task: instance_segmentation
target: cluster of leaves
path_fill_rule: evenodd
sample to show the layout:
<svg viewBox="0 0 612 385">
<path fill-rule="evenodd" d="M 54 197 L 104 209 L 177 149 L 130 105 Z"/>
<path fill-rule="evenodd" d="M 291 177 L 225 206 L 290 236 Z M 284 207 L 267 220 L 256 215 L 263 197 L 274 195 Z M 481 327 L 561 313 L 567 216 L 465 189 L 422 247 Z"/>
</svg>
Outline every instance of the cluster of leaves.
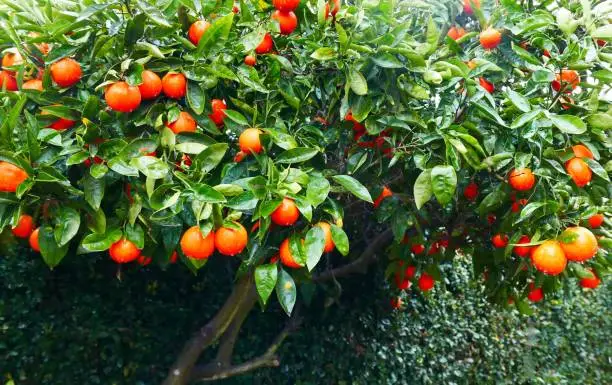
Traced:
<svg viewBox="0 0 612 385">
<path fill-rule="evenodd" d="M 396 193 L 378 206 L 377 219 L 390 224 L 396 238 L 391 257 L 407 261 L 440 280 L 439 263 L 453 258 L 458 247 L 474 253 L 475 267 L 494 275 L 489 294 L 503 304 L 510 295 L 522 298 L 531 279 L 553 292 L 564 280 L 539 274 L 526 261 L 511 257 L 512 246 L 522 234 L 530 234 L 533 244 L 555 236 L 566 227 L 608 208 L 610 159 L 607 132 L 611 120 L 609 102 L 601 96 L 612 76 L 610 47 L 596 42 L 612 40 L 604 3 L 592 8 L 588 1 L 571 5 L 570 18 L 556 18 L 543 4 L 522 6 L 511 0 L 483 3 L 472 19 L 461 12 L 463 6 L 456 1 L 412 2 L 377 0 L 347 2 L 333 19 L 326 16 L 326 1 L 304 1 L 296 11 L 300 26 L 291 36 L 278 35 L 278 24 L 270 19 L 268 3 L 240 1 L 235 14 L 233 1 L 203 2 L 198 0 L 114 1 L 65 1 L 53 6 L 46 0 L 4 4 L 0 10 L 0 47 L 18 50 L 27 61 L 16 73 L 18 85 L 42 67 L 44 91 L 4 92 L 0 100 L 0 160 L 21 166 L 30 176 L 14 193 L 1 193 L 0 226 L 15 225 L 22 213 L 31 213 L 39 225 L 42 258 L 53 268 L 72 250 L 80 254 L 104 251 L 124 236 L 162 265 L 168 263 L 185 228 L 198 225 L 205 234 L 232 221 L 260 225 L 240 258 L 239 274 L 255 274 L 261 300 L 265 303 L 275 287 L 283 307 L 290 314 L 296 299 L 294 280 L 307 282 L 323 256 L 324 233 L 309 223 L 330 221 L 336 250 L 345 255 L 350 252 L 342 218 L 357 198 L 370 203 L 386 184 Z M 181 72 L 188 78 L 186 98 L 177 101 L 160 97 L 127 114 L 108 109 L 101 95 L 105 86 L 122 78 L 130 85 L 140 85 L 144 68 L 160 73 Z M 576 143 L 585 143 L 596 156 L 587 162 L 596 176 L 587 188 L 574 187 L 562 165 Z M 530 203 L 518 213 L 510 212 L 510 189 L 504 178 L 510 169 L 530 166 L 539 180 L 534 189 L 519 196 Z M 67 56 L 79 61 L 84 74 L 79 83 L 66 90 L 52 84 L 48 65 Z M 563 68 L 579 69 L 583 80 L 571 103 L 562 102 L 563 92 L 553 92 L 549 84 Z M 265 151 L 234 162 L 238 135 L 247 127 L 259 127 Z M 271 229 L 270 216 L 285 196 L 294 200 L 302 216 L 292 228 Z M 277 263 L 266 263 L 286 237 L 297 263 L 308 268 L 288 271 Z M 499 48 L 488 52 L 479 45 L 475 35 L 488 24 L 504 31 Z M 267 32 L 273 33 L 276 52 L 260 56 L 255 68 L 242 63 L 245 55 L 252 53 Z M 167 126 L 183 111 L 188 111 L 197 122 L 198 132 L 174 134 Z M 228 105 L 222 131 L 208 116 L 211 98 L 225 99 Z M 186 37 L 186 31 L 195 20 L 205 18 L 212 23 L 196 47 Z M 449 247 L 436 247 L 428 257 L 416 256 L 402 239 L 409 243 L 433 245 L 444 237 Z M 483 199 L 464 201 L 460 190 L 471 181 L 477 182 Z M 507 233 L 511 241 L 504 251 L 490 248 L 490 236 L 497 233 Z M 46 127 L 57 117 L 78 121 L 75 127 L 61 132 Z M 455 21 L 471 32 L 455 42 L 444 34 Z M 591 263 L 601 275 L 611 266 L 604 250 Z M 180 258 L 193 272 L 203 267 L 207 260 Z M 499 89 L 491 95 L 477 83 L 484 76 Z M 576 264 L 567 274 L 584 275 L 587 271 Z M 52 48 L 46 56 L 36 46 L 43 42 Z M 485 219 L 494 213 L 499 219 L 492 225 Z M 598 234 L 608 237 L 605 225 Z"/>
</svg>

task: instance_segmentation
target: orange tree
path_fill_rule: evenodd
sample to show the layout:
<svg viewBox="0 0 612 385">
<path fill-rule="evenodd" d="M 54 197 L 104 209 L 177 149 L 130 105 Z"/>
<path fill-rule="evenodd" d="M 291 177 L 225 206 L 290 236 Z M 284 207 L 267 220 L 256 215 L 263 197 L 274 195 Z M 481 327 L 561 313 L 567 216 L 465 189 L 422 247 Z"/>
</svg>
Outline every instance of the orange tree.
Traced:
<svg viewBox="0 0 612 385">
<path fill-rule="evenodd" d="M 610 160 L 612 31 L 609 3 L 576 2 L 467 1 L 397 2 L 391 0 L 341 1 L 202 1 L 198 0 L 46 1 L 31 0 L 0 5 L 2 62 L 0 105 L 0 225 L 28 241 L 52 269 L 65 258 L 85 258 L 88 253 L 109 253 L 109 263 L 157 263 L 163 268 L 179 261 L 193 271 L 205 275 L 208 258 L 228 258 L 236 284 L 217 315 L 192 336 L 170 370 L 165 384 L 219 379 L 279 363 L 275 351 L 297 322 L 296 304 L 308 303 L 317 289 L 339 292 L 338 277 L 360 271 L 378 260 L 388 265 L 388 277 L 403 291 L 415 283 L 425 293 L 444 280 L 438 267 L 458 254 L 472 255 L 475 276 L 492 302 L 530 313 L 530 304 L 580 278 L 595 288 L 610 266 L 608 225 Z M 267 351 L 243 363 L 232 363 L 232 351 L 242 323 L 257 302 L 265 309 L 273 294 L 291 319 Z M 197 362 L 202 351 L 218 343 L 217 356 L 209 363 Z M 401 296 L 391 302 L 401 309 Z"/>
</svg>

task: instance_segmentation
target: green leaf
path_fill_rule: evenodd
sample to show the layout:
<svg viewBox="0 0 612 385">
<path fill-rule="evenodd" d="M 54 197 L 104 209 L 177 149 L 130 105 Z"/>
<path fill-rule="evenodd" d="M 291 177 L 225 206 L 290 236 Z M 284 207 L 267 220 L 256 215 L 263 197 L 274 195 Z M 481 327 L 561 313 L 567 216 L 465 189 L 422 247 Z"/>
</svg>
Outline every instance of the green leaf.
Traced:
<svg viewBox="0 0 612 385">
<path fill-rule="evenodd" d="M 224 195 L 208 185 L 199 183 L 201 184 L 195 184 L 192 190 L 196 199 L 203 202 L 212 203 L 222 203 L 226 202 Z"/>
<path fill-rule="evenodd" d="M 225 110 L 225 113 L 228 118 L 234 122 L 240 125 L 247 126 L 248 122 L 246 118 L 240 113 L 236 111 L 232 110 Z"/>
<path fill-rule="evenodd" d="M 585 123 L 579 117 L 571 115 L 562 115 L 550 114 L 550 119 L 555 126 L 562 132 L 568 134 L 581 134 L 586 132 L 587 128 Z"/>
<path fill-rule="evenodd" d="M 585 158 L 585 160 L 587 163 L 590 169 L 597 175 L 609 182 L 610 180 L 608 174 L 604 168 L 596 161 L 591 159 Z"/>
<path fill-rule="evenodd" d="M 413 191 L 415 202 L 417 209 L 420 209 L 426 202 L 430 200 L 433 194 L 432 182 L 431 177 L 431 169 L 426 169 L 418 176 L 413 187 Z"/>
<path fill-rule="evenodd" d="M 125 228 L 125 238 L 135 244 L 138 249 L 143 249 L 145 241 L 144 238 L 144 229 L 138 224 L 133 225 L 127 225 Z"/>
<path fill-rule="evenodd" d="M 79 230 L 81 218 L 79 212 L 70 207 L 62 206 L 58 211 L 56 219 L 57 221 L 54 232 L 55 239 L 59 247 L 67 245 L 72 240 Z"/>
<path fill-rule="evenodd" d="M 542 111 L 539 109 L 535 109 L 533 110 L 522 114 L 512 122 L 511 127 L 513 129 L 519 128 L 525 125 L 533 120 L 540 115 Z"/>
<path fill-rule="evenodd" d="M 63 247 L 57 244 L 53 229 L 51 226 L 42 226 L 39 231 L 39 242 L 41 255 L 46 264 L 51 268 L 53 268 L 58 265 L 68 252 L 68 244 L 64 244 Z"/>
<path fill-rule="evenodd" d="M 332 179 L 354 195 L 358 198 L 370 203 L 374 203 L 367 188 L 354 178 L 346 175 L 337 175 L 332 177 Z"/>
<path fill-rule="evenodd" d="M 441 205 L 445 205 L 452 201 L 457 185 L 457 177 L 454 168 L 451 166 L 447 165 L 445 166 L 435 166 L 431 171 L 431 184 L 432 190 L 436 198 Z"/>
<path fill-rule="evenodd" d="M 267 302 L 276 285 L 278 277 L 278 269 L 277 264 L 265 264 L 257 267 L 255 270 L 254 274 L 257 291 L 262 302 L 265 305 Z"/>
<path fill-rule="evenodd" d="M 524 96 L 512 90 L 507 90 L 506 94 L 514 106 L 517 107 L 520 111 L 524 112 L 528 112 L 531 110 L 531 106 L 528 99 L 524 97 Z"/>
<path fill-rule="evenodd" d="M 434 21 L 432 16 L 430 15 L 428 22 L 427 30 L 426 35 L 426 40 L 429 46 L 427 53 L 431 53 L 435 51 L 438 45 L 438 41 L 439 39 L 440 33 L 435 22 Z"/>
<path fill-rule="evenodd" d="M 200 169 L 202 173 L 207 173 L 214 169 L 222 160 L 229 147 L 227 143 L 217 143 L 209 146 L 203 151 L 198 154 L 194 161 L 195 161 L 196 167 Z"/>
<path fill-rule="evenodd" d="M 136 15 L 133 19 L 128 20 L 124 34 L 124 38 L 125 46 L 131 46 L 144 35 L 144 24 L 146 17 L 145 13 Z"/>
<path fill-rule="evenodd" d="M 205 106 L 205 95 L 201 87 L 195 82 L 189 80 L 187 88 L 187 100 L 191 108 L 197 115 L 201 115 L 204 110 Z"/>
<path fill-rule="evenodd" d="M 487 195 L 481 202 L 478 209 L 480 216 L 484 216 L 489 213 L 496 210 L 504 204 L 507 200 L 507 194 L 500 190 L 495 190 Z"/>
<path fill-rule="evenodd" d="M 337 55 L 333 48 L 326 47 L 323 47 L 319 48 L 310 55 L 310 57 L 316 60 L 323 61 L 334 59 Z"/>
<path fill-rule="evenodd" d="M 303 147 L 298 147 L 286 151 L 280 154 L 276 159 L 276 163 L 282 163 L 280 164 L 289 163 L 299 163 L 307 161 L 311 159 L 319 153 L 316 149 Z"/>
<path fill-rule="evenodd" d="M 371 58 L 374 63 L 378 66 L 384 68 L 404 68 L 404 64 L 399 61 L 393 54 L 388 53 L 384 53 L 378 55 Z"/>
<path fill-rule="evenodd" d="M 89 175 L 87 175 L 83 178 L 84 196 L 85 199 L 94 210 L 98 210 L 104 196 L 105 188 L 105 179 L 96 179 Z"/>
<path fill-rule="evenodd" d="M 610 129 L 612 126 L 612 114 L 608 113 L 597 113 L 588 116 L 587 121 L 590 126 L 595 128 L 604 129 Z"/>
<path fill-rule="evenodd" d="M 355 94 L 360 95 L 366 95 L 368 92 L 368 85 L 366 80 L 364 76 L 357 70 L 354 69 L 349 72 L 348 82 L 349 81 L 351 89 Z"/>
<path fill-rule="evenodd" d="M 290 274 L 285 271 L 286 270 L 280 269 L 280 275 L 277 282 L 276 289 L 277 297 L 280 303 L 286 314 L 290 316 L 294 307 L 296 301 L 297 293 L 296 286 L 294 281 Z"/>
<path fill-rule="evenodd" d="M 332 239 L 334 243 L 337 250 L 344 256 L 348 255 L 349 251 L 349 240 L 347 235 L 342 228 L 334 224 L 331 224 L 331 229 Z"/>
<path fill-rule="evenodd" d="M 108 229 L 104 234 L 96 233 L 90 234 L 82 239 L 81 246 L 85 251 L 90 252 L 99 252 L 104 251 L 109 249 L 111 245 L 119 240 L 123 236 L 122 231 L 118 228 L 114 228 L 112 229 Z"/>
<path fill-rule="evenodd" d="M 322 228 L 318 226 L 313 226 L 307 233 L 305 239 L 305 243 L 304 245 L 307 259 L 306 264 L 309 271 L 312 271 L 314 267 L 318 264 L 323 253 L 325 245 L 325 234 Z"/>
<path fill-rule="evenodd" d="M 150 4 L 147 2 L 142 0 L 138 0 L 137 3 L 138 6 L 147 16 L 150 19 L 156 24 L 163 27 L 172 27 L 172 25 L 168 22 L 166 18 L 158 8 L 154 4 Z"/>
<path fill-rule="evenodd" d="M 233 22 L 234 14 L 235 13 L 232 12 L 215 20 L 200 39 L 197 49 L 197 54 L 204 56 L 222 49 L 225 45 L 225 43 L 229 36 Z"/>
<path fill-rule="evenodd" d="M 322 177 L 311 177 L 307 186 L 306 195 L 309 202 L 315 207 L 324 202 L 328 195 L 330 190 L 330 183 L 326 178 Z"/>
<path fill-rule="evenodd" d="M 595 39 L 600 39 L 610 41 L 612 41 L 612 24 L 606 24 L 604 25 L 599 27 L 594 31 L 590 35 Z"/>
<path fill-rule="evenodd" d="M 167 164 L 162 160 L 156 157 L 150 156 L 142 156 L 134 158 L 130 161 L 130 165 L 136 168 L 146 176 L 152 179 L 161 179 L 165 177 L 168 173 L 169 169 Z"/>
</svg>

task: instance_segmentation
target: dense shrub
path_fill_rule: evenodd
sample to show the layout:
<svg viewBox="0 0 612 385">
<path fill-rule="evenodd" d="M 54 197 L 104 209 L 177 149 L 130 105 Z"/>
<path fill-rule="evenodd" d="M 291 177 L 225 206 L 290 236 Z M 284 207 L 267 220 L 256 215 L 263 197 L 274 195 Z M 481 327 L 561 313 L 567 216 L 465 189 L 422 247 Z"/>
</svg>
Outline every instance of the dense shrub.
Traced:
<svg viewBox="0 0 612 385">
<path fill-rule="evenodd" d="M 491 309 L 477 286 L 468 282 L 470 275 L 466 261 L 459 261 L 445 271 L 447 289 L 437 288 L 427 299 L 415 292 L 404 294 L 406 306 L 402 311 L 391 311 L 387 300 L 389 288 L 382 284 L 382 271 L 349 281 L 337 303 L 308 313 L 304 328 L 293 335 L 281 349 L 282 369 L 265 370 L 248 377 L 228 380 L 226 384 L 317 384 L 524 383 L 571 383 L 602 384 L 611 367 L 612 352 L 608 340 L 612 329 L 610 284 L 590 294 L 576 289 L 567 293 L 567 302 L 550 299 L 531 317 L 520 316 L 515 310 Z M 165 272 L 152 268 L 131 267 L 120 272 L 121 280 L 116 279 L 116 268 L 103 258 L 89 257 L 86 270 L 78 258 L 70 258 L 54 271 L 49 271 L 40 259 L 22 252 L 18 257 L 4 258 L 0 264 L 0 358 L 2 374 L 12 376 L 17 384 L 154 384 L 160 382 L 182 343 L 197 326 L 200 319 L 211 315 L 227 294 L 217 274 L 194 276 L 183 268 L 173 265 Z M 249 319 L 238 346 L 238 359 L 247 358 L 260 351 L 285 321 L 280 309 Z M 314 301 L 330 304 L 336 292 L 330 287 L 316 295 L 328 297 L 328 301 Z M 209 265 L 215 271 L 226 269 L 224 262 Z"/>
</svg>

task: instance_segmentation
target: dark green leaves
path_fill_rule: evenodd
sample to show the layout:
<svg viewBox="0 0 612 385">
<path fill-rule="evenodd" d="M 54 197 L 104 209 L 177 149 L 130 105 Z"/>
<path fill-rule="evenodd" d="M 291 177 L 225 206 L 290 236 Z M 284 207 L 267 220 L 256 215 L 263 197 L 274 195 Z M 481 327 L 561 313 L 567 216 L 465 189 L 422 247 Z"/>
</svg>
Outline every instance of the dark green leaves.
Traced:
<svg viewBox="0 0 612 385">
<path fill-rule="evenodd" d="M 332 177 L 333 180 L 342 186 L 348 191 L 360 199 L 371 203 L 373 202 L 369 192 L 366 187 L 354 178 L 346 175 L 337 175 Z"/>
<path fill-rule="evenodd" d="M 352 69 L 354 70 L 349 71 L 348 81 L 351 89 L 355 94 L 360 95 L 366 95 L 368 92 L 368 85 L 366 80 L 364 76 L 358 70 Z"/>
<path fill-rule="evenodd" d="M 280 273 L 276 287 L 276 291 L 278 299 L 282 307 L 286 314 L 290 316 L 294 307 L 296 301 L 297 293 L 296 287 L 295 283 L 290 274 L 288 274 L 285 270 L 281 269 Z"/>
<path fill-rule="evenodd" d="M 529 102 L 529 100 L 519 93 L 512 90 L 508 90 L 507 95 L 510 100 L 514 106 L 523 112 L 528 112 L 531 110 L 531 106 Z"/>
<path fill-rule="evenodd" d="M 204 110 L 205 104 L 205 96 L 203 91 L 199 84 L 195 82 L 189 81 L 187 88 L 187 100 L 191 108 L 197 115 L 201 115 Z"/>
<path fill-rule="evenodd" d="M 54 231 L 55 239 L 57 243 L 57 246 L 62 247 L 68 244 L 68 243 L 78 232 L 80 225 L 80 217 L 79 212 L 72 208 L 68 207 L 62 207 L 58 210 L 57 217 L 57 224 Z"/>
<path fill-rule="evenodd" d="M 337 250 L 344 256 L 348 255 L 349 251 L 349 240 L 347 235 L 341 227 L 331 224 L 332 239 L 334 243 Z"/>
<path fill-rule="evenodd" d="M 217 143 L 209 146 L 203 151 L 195 158 L 195 165 L 200 168 L 203 173 L 207 173 L 214 169 L 221 161 L 228 149 L 228 144 L 224 143 Z"/>
<path fill-rule="evenodd" d="M 117 228 L 108 229 L 104 234 L 97 233 L 91 234 L 83 238 L 81 244 L 81 248 L 86 252 L 97 252 L 104 251 L 110 248 L 111 245 L 121 239 L 122 235 L 122 231 Z"/>
<path fill-rule="evenodd" d="M 455 192 L 457 184 L 457 177 L 453 166 L 435 166 L 431 171 L 431 182 L 432 190 L 438 201 L 441 205 L 445 205 L 451 201 Z"/>
<path fill-rule="evenodd" d="M 264 264 L 266 265 L 261 265 L 256 268 L 254 274 L 257 291 L 261 300 L 264 305 L 266 304 L 269 298 L 277 283 L 278 275 L 278 268 L 276 264 Z"/>
<path fill-rule="evenodd" d="M 276 163 L 299 163 L 304 162 L 311 159 L 319 153 L 316 149 L 303 147 L 298 147 L 286 151 L 279 155 L 276 159 Z"/>
<path fill-rule="evenodd" d="M 65 256 L 68 250 L 68 244 L 65 244 L 61 247 L 56 240 L 53 228 L 49 226 L 42 226 L 39 231 L 39 239 L 40 251 L 44 261 L 51 268 L 57 266 Z"/>
<path fill-rule="evenodd" d="M 158 25 L 162 27 L 171 27 L 171 24 L 156 6 L 152 4 L 148 4 L 147 2 L 142 0 L 138 0 L 137 4 L 140 9 L 146 14 L 148 18 Z"/>
<path fill-rule="evenodd" d="M 325 201 L 327 197 L 330 190 L 330 183 L 325 178 L 321 177 L 311 177 L 307 187 L 306 194 L 308 200 L 313 206 L 317 206 Z"/>
</svg>

